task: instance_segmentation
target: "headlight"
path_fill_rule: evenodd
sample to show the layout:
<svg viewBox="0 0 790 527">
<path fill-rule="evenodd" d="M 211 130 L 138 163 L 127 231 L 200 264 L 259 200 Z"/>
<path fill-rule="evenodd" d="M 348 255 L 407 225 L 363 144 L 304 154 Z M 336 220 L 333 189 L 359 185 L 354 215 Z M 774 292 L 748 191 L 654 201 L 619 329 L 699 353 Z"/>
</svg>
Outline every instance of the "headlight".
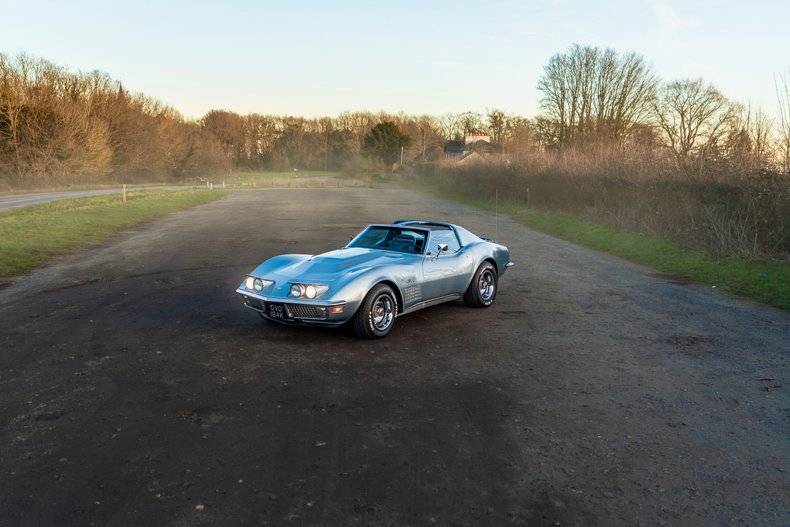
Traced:
<svg viewBox="0 0 790 527">
<path fill-rule="evenodd" d="M 253 290 L 257 292 L 261 291 L 273 283 L 271 280 L 269 280 L 258 278 L 252 276 L 248 276 L 244 282 L 244 287 L 248 290 Z"/>
<path fill-rule="evenodd" d="M 303 297 L 309 299 L 313 299 L 319 296 L 328 290 L 328 286 L 324 285 L 310 284 L 292 284 L 288 295 L 295 298 L 299 298 Z"/>
</svg>

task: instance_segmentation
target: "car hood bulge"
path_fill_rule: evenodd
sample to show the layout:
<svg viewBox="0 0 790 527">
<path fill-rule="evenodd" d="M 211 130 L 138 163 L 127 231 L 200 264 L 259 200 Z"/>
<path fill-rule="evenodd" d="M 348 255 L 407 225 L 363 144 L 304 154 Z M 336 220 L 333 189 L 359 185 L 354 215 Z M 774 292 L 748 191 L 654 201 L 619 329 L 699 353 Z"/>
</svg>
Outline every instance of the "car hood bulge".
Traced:
<svg viewBox="0 0 790 527">
<path fill-rule="evenodd" d="M 363 248 L 346 248 L 323 253 L 291 264 L 277 270 L 275 279 L 295 281 L 322 283 L 330 283 L 342 277 L 365 271 L 373 267 L 411 261 L 419 256 L 394 252 Z"/>
</svg>

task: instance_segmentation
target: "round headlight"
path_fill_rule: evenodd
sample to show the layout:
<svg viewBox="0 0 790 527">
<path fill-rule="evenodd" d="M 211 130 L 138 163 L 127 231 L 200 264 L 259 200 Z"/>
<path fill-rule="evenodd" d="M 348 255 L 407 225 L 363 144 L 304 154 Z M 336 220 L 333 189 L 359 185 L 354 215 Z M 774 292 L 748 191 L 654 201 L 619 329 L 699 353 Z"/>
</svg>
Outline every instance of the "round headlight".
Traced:
<svg viewBox="0 0 790 527">
<path fill-rule="evenodd" d="M 253 286 L 256 291 L 261 291 L 263 288 L 263 283 L 260 279 L 256 278 L 255 278 L 253 282 Z"/>
<path fill-rule="evenodd" d="M 245 285 L 246 289 L 251 290 L 253 289 L 255 280 L 254 278 L 250 276 L 251 277 L 247 277 L 245 281 Z"/>
<path fill-rule="evenodd" d="M 315 298 L 316 294 L 316 288 L 312 285 L 307 285 L 305 289 L 305 295 L 308 299 L 312 299 Z"/>
<path fill-rule="evenodd" d="M 290 291 L 290 295 L 294 297 L 300 297 L 302 294 L 302 288 L 303 287 L 298 284 L 293 284 L 291 287 Z"/>
</svg>

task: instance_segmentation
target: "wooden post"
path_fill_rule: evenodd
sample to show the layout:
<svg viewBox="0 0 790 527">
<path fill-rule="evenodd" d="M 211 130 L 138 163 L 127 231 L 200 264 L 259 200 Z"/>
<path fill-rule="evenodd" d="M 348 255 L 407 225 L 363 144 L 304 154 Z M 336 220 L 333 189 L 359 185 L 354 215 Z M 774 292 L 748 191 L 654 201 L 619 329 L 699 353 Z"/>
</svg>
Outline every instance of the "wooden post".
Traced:
<svg viewBox="0 0 790 527">
<path fill-rule="evenodd" d="M 127 185 L 124 183 L 122 187 L 122 199 L 125 204 L 127 201 Z"/>
</svg>

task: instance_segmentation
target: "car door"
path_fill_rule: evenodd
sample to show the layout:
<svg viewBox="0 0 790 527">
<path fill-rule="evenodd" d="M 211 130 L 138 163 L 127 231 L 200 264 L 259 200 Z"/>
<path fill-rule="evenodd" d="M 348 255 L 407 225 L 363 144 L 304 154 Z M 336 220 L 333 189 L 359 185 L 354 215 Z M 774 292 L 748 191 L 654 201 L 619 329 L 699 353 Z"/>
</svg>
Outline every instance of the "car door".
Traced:
<svg viewBox="0 0 790 527">
<path fill-rule="evenodd" d="M 454 231 L 448 228 L 431 230 L 426 254 L 423 261 L 423 301 L 456 293 L 462 293 L 466 285 L 466 278 L 469 274 L 468 269 L 471 265 L 471 258 L 465 254 Z M 447 251 L 438 251 L 438 245 L 447 245 Z"/>
</svg>

